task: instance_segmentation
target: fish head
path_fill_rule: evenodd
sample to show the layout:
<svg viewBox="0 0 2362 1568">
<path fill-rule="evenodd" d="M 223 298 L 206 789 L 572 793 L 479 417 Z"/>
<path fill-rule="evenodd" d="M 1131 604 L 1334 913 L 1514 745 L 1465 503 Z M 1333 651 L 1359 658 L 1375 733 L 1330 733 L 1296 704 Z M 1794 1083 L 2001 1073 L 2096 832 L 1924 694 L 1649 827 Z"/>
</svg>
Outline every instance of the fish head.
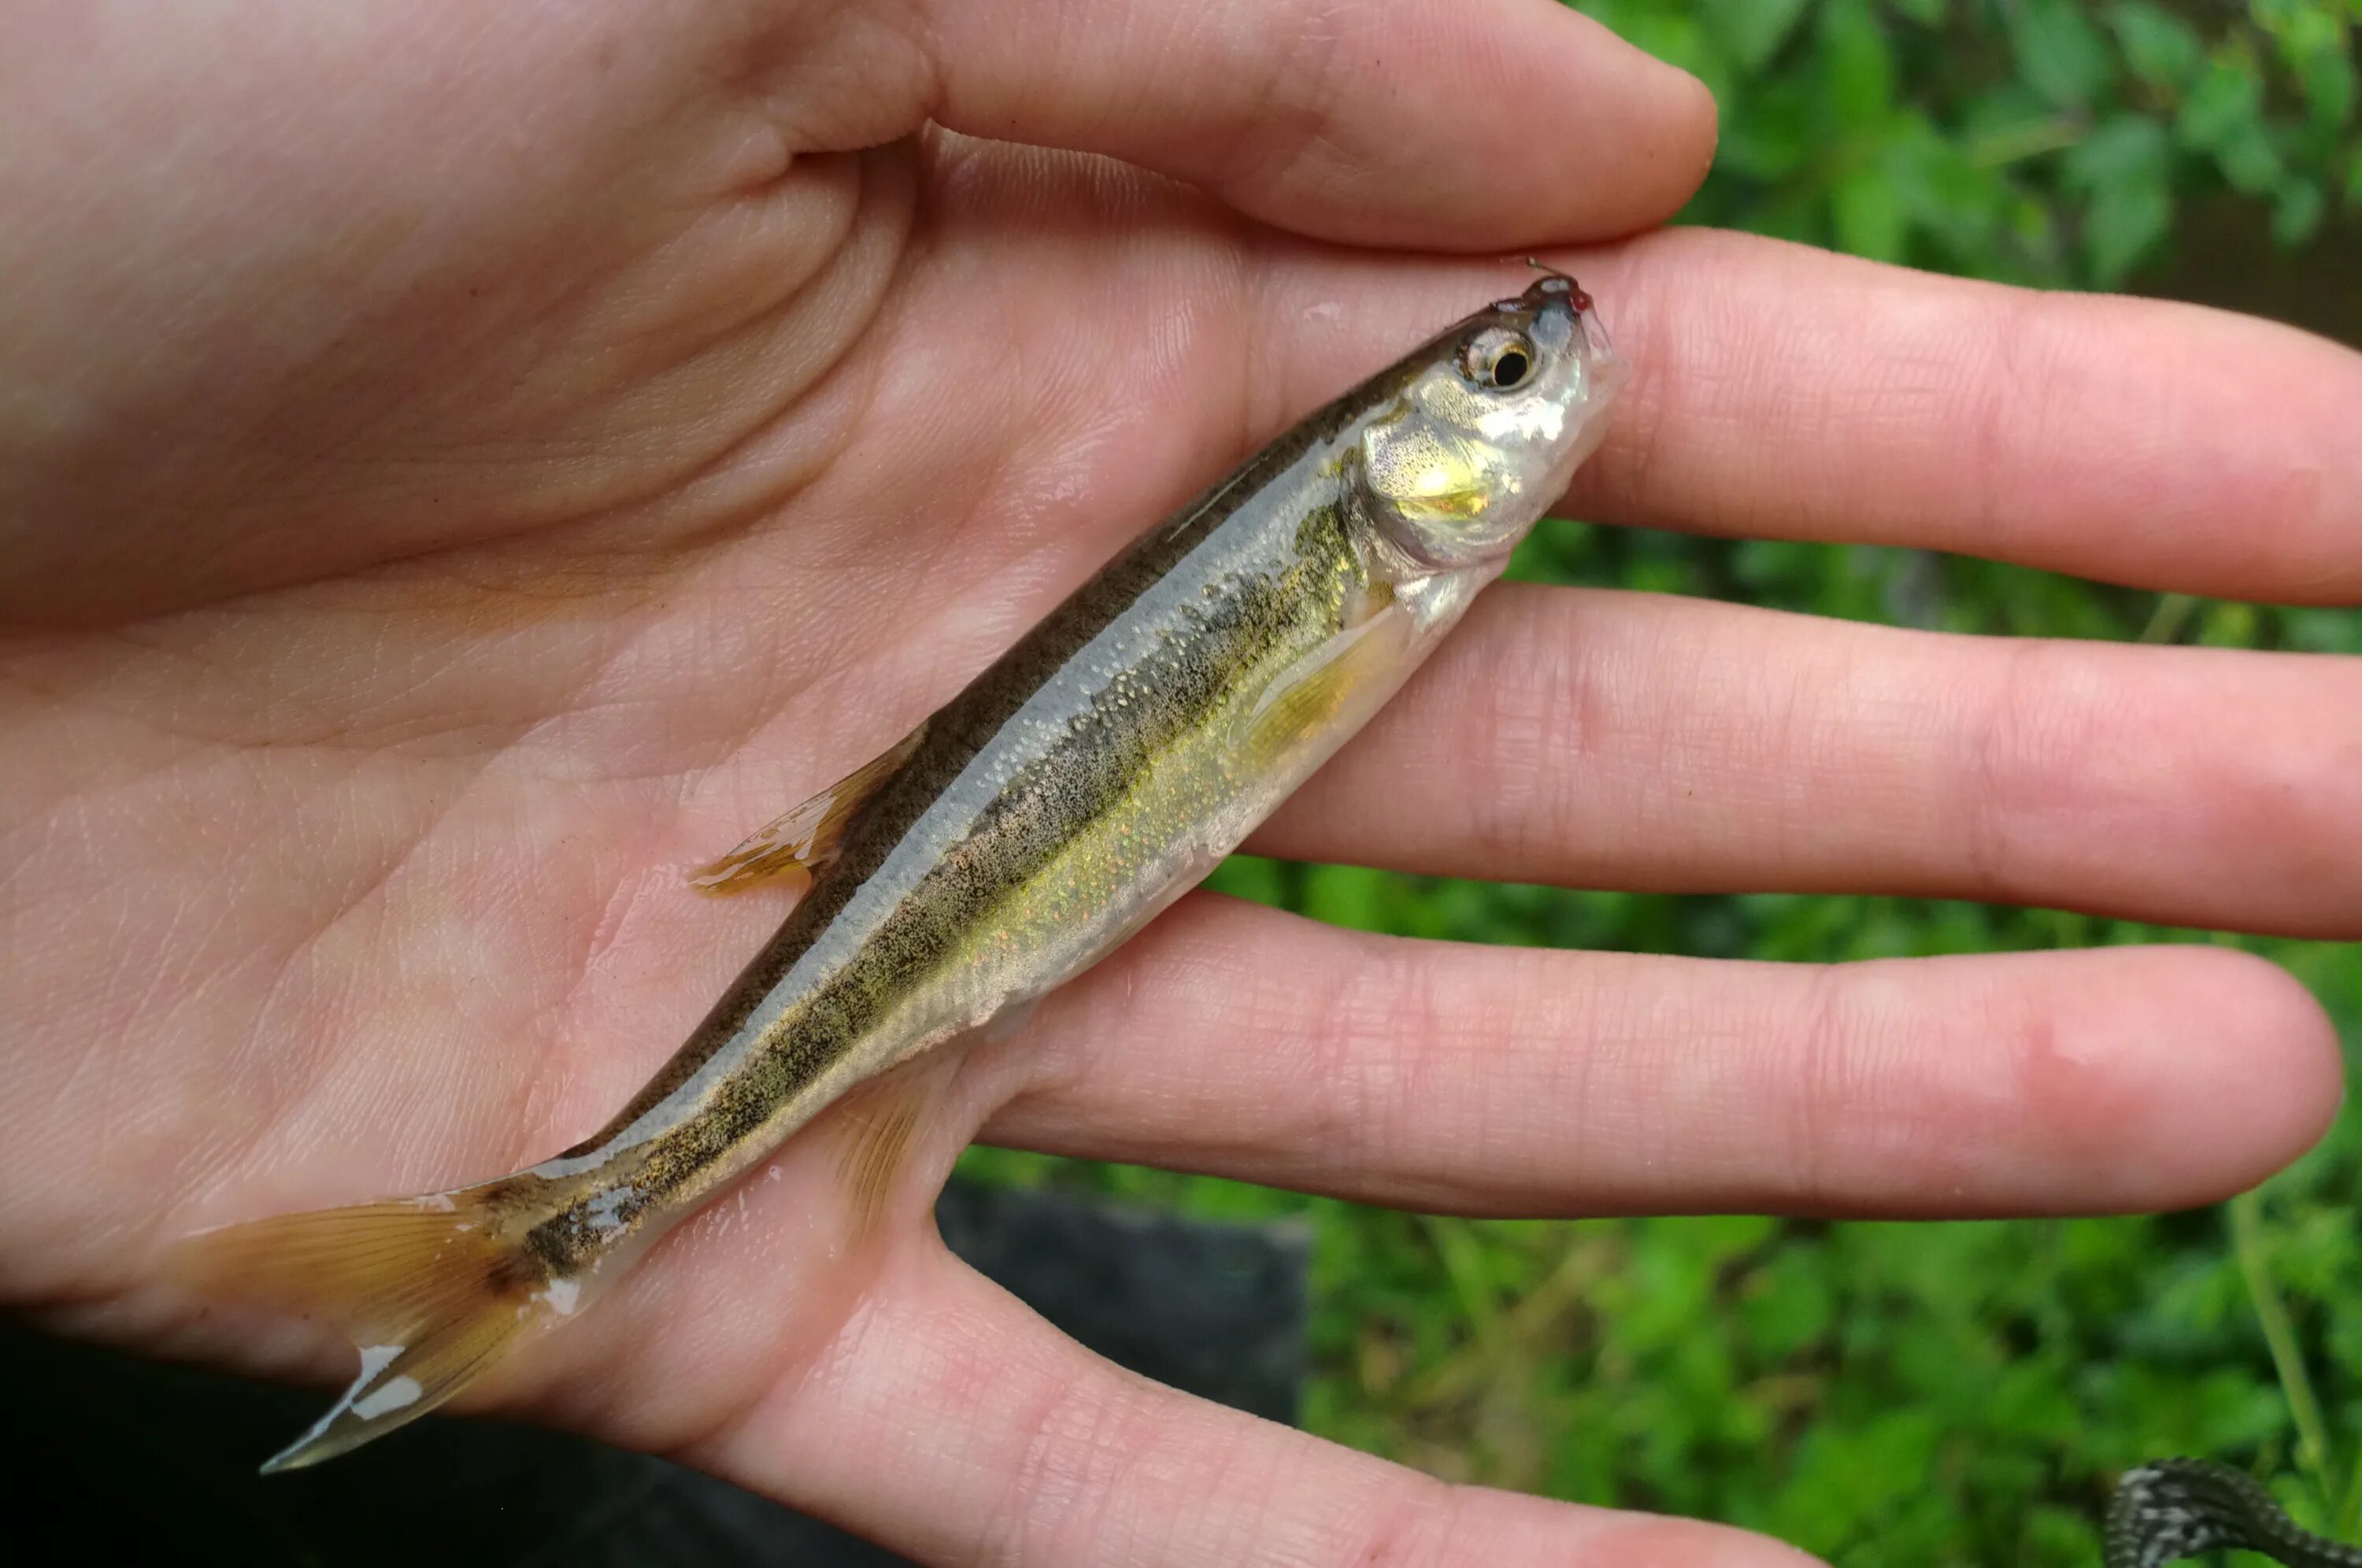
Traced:
<svg viewBox="0 0 2362 1568">
<path fill-rule="evenodd" d="M 1604 436 L 1606 412 L 1628 376 L 1601 327 L 1592 301 L 1570 277 L 1549 271 L 1518 297 L 1499 301 L 1467 318 L 1399 369 L 1395 395 L 1374 410 L 1359 433 L 1358 509 L 1398 548 L 1425 568 L 1451 570 L 1507 557 L 1554 501 Z"/>
</svg>

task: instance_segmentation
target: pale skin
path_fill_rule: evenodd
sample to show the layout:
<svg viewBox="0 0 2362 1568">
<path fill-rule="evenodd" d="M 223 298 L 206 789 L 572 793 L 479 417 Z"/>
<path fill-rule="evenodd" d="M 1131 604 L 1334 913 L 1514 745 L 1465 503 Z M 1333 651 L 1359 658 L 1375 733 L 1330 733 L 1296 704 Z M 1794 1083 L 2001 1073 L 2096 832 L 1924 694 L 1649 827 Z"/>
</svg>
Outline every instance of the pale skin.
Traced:
<svg viewBox="0 0 2362 1568">
<path fill-rule="evenodd" d="M 1129 537 L 1313 403 L 1483 299 L 1523 285 L 1503 255 L 1535 250 L 1583 278 L 1638 370 L 1614 435 L 1563 510 L 1613 523 L 1955 549 L 2154 588 L 2332 605 L 2362 598 L 2362 357 L 2279 326 L 2175 305 L 2016 293 L 1720 234 L 1643 231 L 1682 204 L 1711 156 L 1714 109 L 1698 85 L 1540 0 L 425 6 L 21 7 L 0 70 L 0 1286 L 15 1308 L 114 1343 L 327 1385 L 352 1368 L 333 1335 L 196 1301 L 161 1273 L 167 1242 L 195 1226 L 493 1176 L 582 1137 L 658 1065 L 781 914 L 778 896 L 701 900 L 683 871 L 896 738 Z M 937 1563 L 1783 1563 L 1793 1550 L 1733 1531 L 1446 1485 L 1154 1386 L 1091 1358 L 945 1253 L 925 1215 L 955 1153 L 973 1137 L 1462 1213 L 1722 1209 L 1955 1217 L 2189 1206 L 2254 1184 L 2318 1137 L 2341 1091 L 2336 1043 L 2316 1003 L 2279 969 L 2223 949 L 2124 949 L 1816 968 L 1473 948 L 1374 939 L 1199 894 L 1002 1041 L 952 1060 L 883 1224 L 855 1240 L 823 1129 L 655 1252 L 626 1283 L 471 1404 L 677 1456 Z M 1866 890 L 2007 900 L 2222 929 L 2362 935 L 2362 669 L 2324 657 L 1959 639 L 1608 591 L 1499 589 L 1391 710 L 1260 835 L 1274 854 L 1598 888 Z"/>
</svg>

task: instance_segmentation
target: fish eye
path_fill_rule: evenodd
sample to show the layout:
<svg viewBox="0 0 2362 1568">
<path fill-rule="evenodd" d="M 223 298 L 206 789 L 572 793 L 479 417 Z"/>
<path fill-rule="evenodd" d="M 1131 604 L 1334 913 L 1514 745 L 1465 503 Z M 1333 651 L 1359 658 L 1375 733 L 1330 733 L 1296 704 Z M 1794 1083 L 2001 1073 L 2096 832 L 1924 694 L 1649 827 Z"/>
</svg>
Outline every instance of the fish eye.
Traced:
<svg viewBox="0 0 2362 1568">
<path fill-rule="evenodd" d="M 1511 391 L 1524 384 L 1533 373 L 1536 359 L 1532 346 L 1519 336 L 1505 333 L 1489 333 L 1477 338 L 1463 351 L 1462 369 L 1467 379 L 1480 387 L 1499 391 Z"/>
</svg>

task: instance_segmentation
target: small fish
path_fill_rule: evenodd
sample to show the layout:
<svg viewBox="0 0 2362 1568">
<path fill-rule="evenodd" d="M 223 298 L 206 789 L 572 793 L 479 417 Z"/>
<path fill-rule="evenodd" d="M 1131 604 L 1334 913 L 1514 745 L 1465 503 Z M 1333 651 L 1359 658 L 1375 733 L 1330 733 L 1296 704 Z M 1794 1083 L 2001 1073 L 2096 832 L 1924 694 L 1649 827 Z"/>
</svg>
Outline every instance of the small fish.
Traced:
<svg viewBox="0 0 2362 1568">
<path fill-rule="evenodd" d="M 1488 305 L 1291 429 L 1113 561 L 896 746 L 762 830 L 696 878 L 712 892 L 788 881 L 809 885 L 782 926 L 664 1068 L 595 1136 L 528 1170 L 445 1193 L 258 1220 L 203 1233 L 182 1243 L 182 1275 L 200 1287 L 323 1314 L 348 1331 L 360 1352 L 360 1375 L 323 1419 L 263 1468 L 287 1470 L 345 1452 L 436 1408 L 519 1341 L 575 1313 L 642 1252 L 848 1091 L 950 1040 L 1007 1022 L 1130 937 L 1202 878 L 1373 715 L 1435 647 L 1597 444 L 1625 370 L 1573 279 L 1548 272 L 1518 296 Z M 857 1213 L 875 1213 L 922 1108 L 923 1093 L 878 1086 L 892 1104 L 872 1118 L 853 1172 Z"/>
</svg>

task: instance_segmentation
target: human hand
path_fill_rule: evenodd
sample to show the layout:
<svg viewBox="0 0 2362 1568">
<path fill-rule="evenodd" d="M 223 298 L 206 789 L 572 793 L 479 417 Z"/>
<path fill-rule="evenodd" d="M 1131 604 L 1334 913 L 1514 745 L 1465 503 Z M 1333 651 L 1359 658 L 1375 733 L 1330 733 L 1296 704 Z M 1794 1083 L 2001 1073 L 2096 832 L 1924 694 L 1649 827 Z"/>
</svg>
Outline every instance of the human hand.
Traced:
<svg viewBox="0 0 2362 1568">
<path fill-rule="evenodd" d="M 1712 115 L 1696 85 L 1541 4 L 1071 7 L 998 5 L 373 8 L 214 21 L 80 9 L 2 61 L 0 313 L 0 955 L 14 1034 L 0 1105 L 0 1286 L 59 1324 L 146 1349 L 328 1382 L 350 1372 L 341 1342 L 193 1302 L 159 1278 L 161 1248 L 196 1225 L 497 1176 L 595 1127 L 675 1045 L 779 912 L 695 899 L 681 872 L 901 733 L 1133 534 L 1307 407 L 1504 285 L 1499 252 L 1612 239 L 1676 208 L 1705 165 Z M 969 1136 L 1461 1212 L 1723 1209 L 1957 1215 L 2184 1205 L 2251 1183 L 2314 1137 L 2334 1100 L 2338 1059 L 2318 1009 L 2277 969 L 2205 947 L 1808 968 L 1395 943 L 1199 897 L 959 1068 L 888 1227 L 854 1244 L 822 1140 L 679 1232 L 586 1318 L 523 1355 L 489 1405 L 680 1457 L 935 1562 L 1756 1562 L 1794 1555 L 1735 1533 L 1449 1487 L 1141 1383 L 1069 1345 L 945 1253 L 923 1217 L 934 1184 Z M 2341 660 L 1937 637 L 1632 594 L 1496 589 L 1422 678 L 1261 836 L 1265 852 L 1583 886 L 1873 890 L 1997 899 L 2224 927 L 2355 935 L 2357 672 Z M 2362 591 L 2362 360 L 2292 332 L 2180 306 L 2013 293 L 1722 235 L 1682 231 L 1568 253 L 1638 370 L 1615 434 L 1564 510 L 1609 521 L 1955 548 L 2148 586 L 2329 603 Z"/>
</svg>

